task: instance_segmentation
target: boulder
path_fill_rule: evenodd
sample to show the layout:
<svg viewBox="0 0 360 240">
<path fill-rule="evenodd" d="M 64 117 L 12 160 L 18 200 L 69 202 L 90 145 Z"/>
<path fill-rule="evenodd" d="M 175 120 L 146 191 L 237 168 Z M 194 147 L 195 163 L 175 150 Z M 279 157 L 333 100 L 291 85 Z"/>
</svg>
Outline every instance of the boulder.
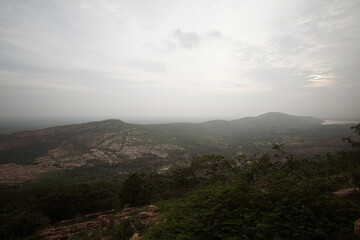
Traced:
<svg viewBox="0 0 360 240">
<path fill-rule="evenodd" d="M 360 219 L 359 219 L 355 221 L 354 224 L 354 234 L 358 237 L 356 238 L 360 239 Z"/>
<path fill-rule="evenodd" d="M 333 192 L 334 196 L 337 198 L 348 198 L 346 197 L 353 195 L 351 194 L 359 193 L 360 191 L 360 189 L 358 188 L 348 188 L 344 189 L 341 189 L 337 191 Z"/>
<path fill-rule="evenodd" d="M 139 240 L 143 238 L 144 237 L 139 236 L 139 234 L 138 233 L 134 233 L 133 236 L 128 240 Z"/>
</svg>

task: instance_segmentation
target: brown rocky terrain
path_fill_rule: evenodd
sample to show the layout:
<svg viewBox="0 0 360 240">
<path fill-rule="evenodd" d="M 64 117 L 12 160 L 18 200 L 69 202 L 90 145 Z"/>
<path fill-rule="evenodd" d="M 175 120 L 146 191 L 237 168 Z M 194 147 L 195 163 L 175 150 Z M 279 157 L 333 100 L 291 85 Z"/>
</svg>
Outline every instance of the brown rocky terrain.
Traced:
<svg viewBox="0 0 360 240">
<path fill-rule="evenodd" d="M 39 130 L 22 132 L 5 135 L 0 135 L 0 183 L 16 183 L 31 180 L 40 173 L 56 170 L 69 169 L 91 166 L 95 163 L 99 163 L 109 166 L 124 164 L 128 169 L 136 163 L 135 169 L 147 165 L 152 162 L 168 161 L 165 163 L 158 163 L 152 170 L 167 169 L 177 161 L 184 161 L 198 155 L 211 154 L 219 154 L 230 158 L 240 153 L 253 154 L 268 152 L 274 143 L 283 142 L 290 151 L 299 155 L 309 156 L 315 154 L 337 151 L 345 147 L 341 137 L 348 135 L 349 126 L 334 128 L 320 125 L 321 121 L 317 120 L 275 113 L 249 119 L 248 118 L 237 121 L 213 121 L 196 124 L 187 123 L 142 125 L 136 124 L 129 124 L 119 120 L 111 120 L 53 127 Z M 276 122 L 276 116 L 287 119 L 285 126 L 294 127 L 291 132 L 284 128 L 277 128 L 280 124 L 265 124 L 270 116 L 272 123 Z M 127 169 L 119 169 L 119 171 L 126 173 Z M 309 125 L 309 121 L 314 123 Z M 314 127 L 315 131 L 310 128 Z M 252 124 L 255 120 L 256 124 Z"/>
<path fill-rule="evenodd" d="M 21 182 L 31 179 L 39 173 L 59 169 L 79 167 L 86 165 L 91 161 L 99 161 L 108 164 L 113 164 L 128 160 L 140 159 L 150 156 L 154 158 L 163 159 L 167 158 L 175 152 L 182 154 L 186 150 L 182 147 L 177 145 L 159 141 L 157 137 L 153 133 L 141 129 L 133 125 L 127 124 L 119 120 L 110 120 L 101 122 L 55 127 L 41 130 L 17 133 L 9 135 L 5 135 L 0 138 L 0 164 L 0 183 Z M 9 159 L 14 160 L 13 154 L 17 157 L 15 161 L 6 161 Z M 24 153 L 19 156 L 16 153 Z"/>
<path fill-rule="evenodd" d="M 354 233 L 359 240 L 360 238 L 360 219 L 359 219 L 355 221 L 354 224 Z"/>
<path fill-rule="evenodd" d="M 87 239 L 94 236 L 95 234 L 102 239 L 111 239 L 116 232 L 116 228 L 128 228 L 127 231 L 133 232 L 131 239 L 141 239 L 145 229 L 156 223 L 159 216 L 158 207 L 154 205 L 146 205 L 146 206 L 135 208 L 136 207 L 126 208 L 121 211 L 109 210 L 110 211 L 92 213 L 84 216 L 69 220 L 64 220 L 56 224 L 41 231 L 40 235 L 46 240 L 63 240 L 78 237 L 77 239 Z"/>
<path fill-rule="evenodd" d="M 110 163 L 114 163 L 122 159 L 135 159 L 145 155 L 155 155 L 161 158 L 167 158 L 170 151 L 181 151 L 185 150 L 177 145 L 157 143 L 154 134 L 144 131 L 132 126 L 116 120 L 105 121 L 100 124 L 85 124 L 51 128 L 42 130 L 13 134 L 10 140 L 6 141 L 0 141 L 0 150 L 7 150 L 29 146 L 37 146 L 35 145 L 50 143 L 48 151 L 35 159 L 36 164 L 51 166 L 56 163 L 62 167 L 70 167 L 83 165 L 89 160 L 95 159 Z"/>
</svg>

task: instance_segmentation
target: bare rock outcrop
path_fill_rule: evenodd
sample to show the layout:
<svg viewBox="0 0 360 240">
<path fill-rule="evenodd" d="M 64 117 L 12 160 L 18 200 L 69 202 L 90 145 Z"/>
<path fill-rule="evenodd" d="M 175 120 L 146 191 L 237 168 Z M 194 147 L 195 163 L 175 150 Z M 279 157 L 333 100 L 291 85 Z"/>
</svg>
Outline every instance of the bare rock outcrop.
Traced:
<svg viewBox="0 0 360 240">
<path fill-rule="evenodd" d="M 158 207 L 154 205 L 146 205 L 146 206 L 135 208 L 136 207 L 126 208 L 119 212 L 112 210 L 88 214 L 82 217 L 68 220 L 64 220 L 51 227 L 45 229 L 40 233 L 44 240 L 55 240 L 70 239 L 80 234 L 90 236 L 96 233 L 101 232 L 106 236 L 102 239 L 111 239 L 111 226 L 122 224 L 123 221 L 128 221 L 130 228 L 135 232 L 137 228 L 144 229 L 156 223 L 159 216 Z M 134 240 L 139 240 L 143 238 L 142 236 L 143 232 L 137 232 L 129 239 Z M 141 224 L 141 227 L 136 225 Z"/>
<path fill-rule="evenodd" d="M 139 240 L 144 238 L 142 237 L 137 233 L 134 233 L 133 236 L 128 240 Z"/>
<path fill-rule="evenodd" d="M 358 194 L 360 193 L 360 189 L 358 188 L 348 188 L 344 189 L 341 189 L 334 192 L 333 193 L 335 197 L 335 198 L 342 199 L 346 199 L 350 197 L 354 194 Z"/>
<path fill-rule="evenodd" d="M 4 152 L 8 159 L 1 159 L 4 164 L 0 164 L 0 183 L 16 183 L 25 181 L 29 181 L 34 178 L 40 173 L 48 171 L 73 168 L 90 165 L 96 162 L 112 165 L 127 161 L 137 160 L 168 159 L 175 155 L 181 155 L 187 151 L 175 142 L 170 143 L 165 139 L 161 138 L 155 133 L 144 128 L 125 123 L 118 120 L 108 120 L 106 121 L 70 125 L 55 127 L 39 130 L 15 133 L 0 139 L 0 153 Z M 16 152 L 24 152 L 24 155 L 29 155 L 32 157 L 17 157 Z"/>
<path fill-rule="evenodd" d="M 354 224 L 354 234 L 358 237 L 356 238 L 360 239 L 360 219 L 359 219 L 355 221 Z"/>
</svg>

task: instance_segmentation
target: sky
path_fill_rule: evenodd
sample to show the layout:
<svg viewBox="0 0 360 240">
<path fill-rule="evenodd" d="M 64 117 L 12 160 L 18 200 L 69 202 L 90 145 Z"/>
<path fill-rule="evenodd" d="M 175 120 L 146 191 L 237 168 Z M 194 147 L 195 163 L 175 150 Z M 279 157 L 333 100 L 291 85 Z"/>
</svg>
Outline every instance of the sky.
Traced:
<svg viewBox="0 0 360 240">
<path fill-rule="evenodd" d="M 271 0 L 267 1 L 255 0 L 149 0 L 145 1 L 135 0 L 40 0 L 0 0 L 0 118 L 71 118 L 166 119 L 235 119 L 246 116 L 256 116 L 266 112 L 283 112 L 295 115 L 313 116 L 323 118 L 360 118 L 360 0 Z"/>
</svg>

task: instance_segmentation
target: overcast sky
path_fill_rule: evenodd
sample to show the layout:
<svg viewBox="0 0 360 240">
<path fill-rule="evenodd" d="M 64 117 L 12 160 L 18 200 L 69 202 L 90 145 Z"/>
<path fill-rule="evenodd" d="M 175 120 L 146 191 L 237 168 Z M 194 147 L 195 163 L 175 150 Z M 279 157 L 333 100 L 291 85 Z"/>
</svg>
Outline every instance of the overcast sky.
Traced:
<svg viewBox="0 0 360 240">
<path fill-rule="evenodd" d="M 331 1 L 311 0 L 233 0 L 197 0 L 127 0 L 90 1 L 74 0 L 44 1 L 30 0 L 0 0 L 0 118 L 43 117 L 85 117 L 130 119 L 141 118 L 204 119 L 234 119 L 245 116 L 255 116 L 272 110 L 297 115 L 307 115 L 325 118 L 338 117 L 360 117 L 360 0 Z"/>
</svg>

